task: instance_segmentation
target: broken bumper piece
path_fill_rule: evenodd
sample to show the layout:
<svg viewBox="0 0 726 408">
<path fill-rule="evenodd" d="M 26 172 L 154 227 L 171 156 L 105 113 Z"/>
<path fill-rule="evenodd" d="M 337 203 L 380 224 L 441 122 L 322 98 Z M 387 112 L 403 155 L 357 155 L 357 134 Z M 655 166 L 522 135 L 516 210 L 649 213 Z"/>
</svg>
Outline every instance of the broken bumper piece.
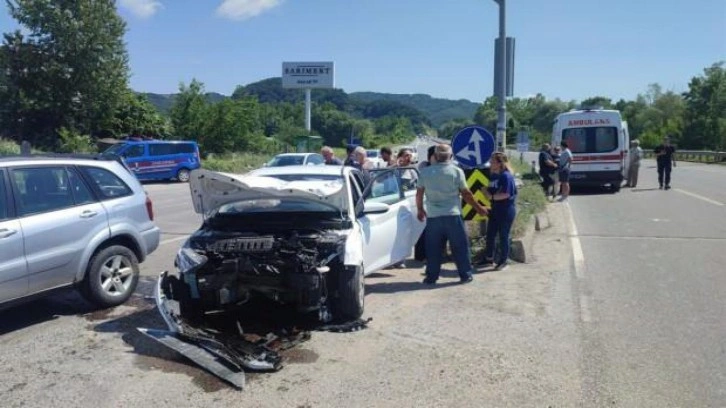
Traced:
<svg viewBox="0 0 726 408">
<path fill-rule="evenodd" d="M 163 271 L 155 288 L 155 297 L 157 308 L 168 327 L 169 331 L 138 328 L 139 331 L 163 345 L 178 352 L 208 371 L 240 389 L 244 387 L 244 370 L 253 371 L 276 371 L 282 368 L 282 359 L 278 352 L 291 347 L 310 338 L 308 332 L 302 332 L 283 338 L 271 333 L 253 342 L 246 339 L 240 334 L 223 333 L 213 330 L 189 326 L 180 316 L 178 302 L 166 298 L 161 286 L 169 274 Z"/>
</svg>

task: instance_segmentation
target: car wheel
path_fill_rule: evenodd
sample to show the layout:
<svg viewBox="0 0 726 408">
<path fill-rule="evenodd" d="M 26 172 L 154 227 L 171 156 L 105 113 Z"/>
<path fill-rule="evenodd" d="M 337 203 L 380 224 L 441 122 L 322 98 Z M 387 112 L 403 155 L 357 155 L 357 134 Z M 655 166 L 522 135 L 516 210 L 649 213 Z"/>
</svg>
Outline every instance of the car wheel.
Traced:
<svg viewBox="0 0 726 408">
<path fill-rule="evenodd" d="M 183 168 L 178 171 L 177 175 L 177 179 L 179 182 L 183 182 L 185 183 L 189 181 L 190 177 L 190 173 L 188 169 Z"/>
<path fill-rule="evenodd" d="M 82 288 L 82 292 L 89 301 L 101 307 L 111 307 L 119 305 L 127 301 L 138 285 L 139 273 L 139 267 L 137 258 L 133 251 L 123 246 L 113 245 L 101 250 L 92 257 L 88 267 L 87 272 Z"/>
<path fill-rule="evenodd" d="M 338 281 L 338 296 L 333 312 L 334 318 L 341 320 L 354 320 L 359 318 L 363 315 L 364 307 L 365 285 L 362 267 L 356 267 L 346 266 L 341 269 Z"/>
<path fill-rule="evenodd" d="M 617 182 L 613 182 L 612 187 L 612 192 L 615 193 L 619 192 L 621 189 L 621 182 L 619 181 L 615 181 Z"/>
</svg>

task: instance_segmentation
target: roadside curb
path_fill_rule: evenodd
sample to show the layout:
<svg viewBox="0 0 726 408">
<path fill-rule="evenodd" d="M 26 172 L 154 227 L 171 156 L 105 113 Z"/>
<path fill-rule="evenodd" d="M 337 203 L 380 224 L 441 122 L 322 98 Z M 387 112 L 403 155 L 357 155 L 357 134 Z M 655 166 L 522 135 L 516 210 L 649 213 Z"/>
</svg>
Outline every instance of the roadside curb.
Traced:
<svg viewBox="0 0 726 408">
<path fill-rule="evenodd" d="M 510 251 L 510 259 L 520 263 L 527 263 L 533 261 L 532 250 L 533 244 L 536 233 L 551 227 L 551 223 L 549 213 L 549 205 L 542 212 L 535 214 L 529 222 L 523 236 L 512 240 Z"/>
</svg>

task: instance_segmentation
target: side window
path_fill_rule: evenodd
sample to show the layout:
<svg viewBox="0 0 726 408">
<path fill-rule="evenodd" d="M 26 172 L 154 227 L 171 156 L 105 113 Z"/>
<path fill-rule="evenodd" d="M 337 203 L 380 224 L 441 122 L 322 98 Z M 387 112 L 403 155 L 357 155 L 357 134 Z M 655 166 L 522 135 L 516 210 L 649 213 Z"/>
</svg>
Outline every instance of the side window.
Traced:
<svg viewBox="0 0 726 408">
<path fill-rule="evenodd" d="M 23 168 L 13 170 L 13 176 L 16 187 L 19 192 L 20 204 L 19 212 L 21 216 L 57 210 L 74 206 L 73 197 L 66 170 L 62 167 L 45 167 L 43 168 Z"/>
<path fill-rule="evenodd" d="M 158 156 L 175 154 L 176 152 L 175 145 L 171 144 L 161 143 L 157 143 L 153 144 L 149 144 L 149 156 Z"/>
<path fill-rule="evenodd" d="M 90 179 L 103 199 L 111 199 L 131 195 L 134 193 L 127 184 L 117 176 L 111 172 L 105 169 L 94 167 L 82 167 L 82 172 Z"/>
<path fill-rule="evenodd" d="M 394 171 L 387 171 L 380 174 L 374 178 L 371 184 L 366 200 L 368 200 L 390 204 L 396 203 L 401 200 L 399 180 Z"/>
<path fill-rule="evenodd" d="M 5 183 L 4 173 L 0 170 L 0 221 L 7 219 L 9 216 L 9 207 L 7 199 L 7 195 Z"/>
<path fill-rule="evenodd" d="M 413 168 L 403 168 L 399 170 L 401 180 L 401 184 L 404 191 L 405 192 L 416 190 L 418 183 L 418 171 Z"/>
<path fill-rule="evenodd" d="M 68 171 L 69 177 L 69 184 L 71 189 L 75 204 L 80 205 L 91 203 L 95 201 L 95 200 L 91 192 L 82 179 L 76 170 L 71 169 Z"/>
<path fill-rule="evenodd" d="M 324 163 L 324 159 L 322 156 L 318 155 L 311 155 L 308 160 L 308 164 L 312 164 L 317 165 L 322 164 Z"/>
<path fill-rule="evenodd" d="M 359 201 L 362 194 L 358 184 L 354 179 L 353 177 L 350 177 L 349 181 L 351 185 L 351 189 L 353 201 L 353 205 L 356 206 Z"/>
<path fill-rule="evenodd" d="M 174 148 L 173 150 L 175 154 L 190 154 L 195 152 L 195 149 L 193 144 L 189 143 L 180 143 L 174 145 L 173 144 Z"/>
<path fill-rule="evenodd" d="M 126 158 L 130 158 L 139 157 L 144 155 L 144 146 L 142 145 L 134 145 L 130 147 L 121 155 Z"/>
</svg>

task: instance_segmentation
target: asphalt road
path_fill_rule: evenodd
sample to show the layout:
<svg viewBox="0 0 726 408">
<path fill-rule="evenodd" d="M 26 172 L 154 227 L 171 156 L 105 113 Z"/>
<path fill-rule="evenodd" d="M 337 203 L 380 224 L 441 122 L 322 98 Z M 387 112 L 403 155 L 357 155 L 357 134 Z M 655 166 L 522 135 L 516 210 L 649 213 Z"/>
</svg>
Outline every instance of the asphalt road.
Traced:
<svg viewBox="0 0 726 408">
<path fill-rule="evenodd" d="M 249 375 L 246 391 L 236 391 L 181 357 L 148 340 L 136 331 L 136 327 L 165 328 L 149 297 L 158 272 L 173 268 L 174 255 L 186 236 L 199 226 L 202 218 L 193 212 L 187 184 L 147 184 L 158 224 L 163 230 L 161 245 L 142 266 L 142 281 L 130 303 L 110 310 L 95 310 L 71 291 L 0 313 L 0 393 L 5 407 L 166 407 L 251 406 L 258 407 L 420 406 L 683 407 L 726 407 L 726 280 L 723 267 L 726 263 L 726 167 L 680 163 L 673 173 L 673 191 L 658 191 L 653 162 L 644 162 L 639 188 L 614 194 L 598 190 L 576 191 L 567 204 L 552 203 L 546 211 L 552 226 L 535 235 L 532 263 L 514 265 L 504 273 L 478 273 L 471 285 L 459 286 L 451 264 L 434 290 L 422 289 L 420 264 L 410 263 L 411 269 L 388 269 L 366 279 L 366 316 L 374 318 L 368 329 L 351 334 L 313 332 L 312 339 L 285 354 L 286 365 L 281 372 Z"/>
<path fill-rule="evenodd" d="M 576 281 L 572 289 L 579 305 L 583 324 L 581 332 L 583 400 L 601 406 L 609 402 L 621 406 L 726 407 L 726 261 L 726 166 L 680 163 L 672 175 L 672 191 L 659 190 L 654 161 L 646 161 L 641 168 L 639 187 L 616 194 L 582 191 L 568 199 L 574 218 L 573 244 Z"/>
</svg>

